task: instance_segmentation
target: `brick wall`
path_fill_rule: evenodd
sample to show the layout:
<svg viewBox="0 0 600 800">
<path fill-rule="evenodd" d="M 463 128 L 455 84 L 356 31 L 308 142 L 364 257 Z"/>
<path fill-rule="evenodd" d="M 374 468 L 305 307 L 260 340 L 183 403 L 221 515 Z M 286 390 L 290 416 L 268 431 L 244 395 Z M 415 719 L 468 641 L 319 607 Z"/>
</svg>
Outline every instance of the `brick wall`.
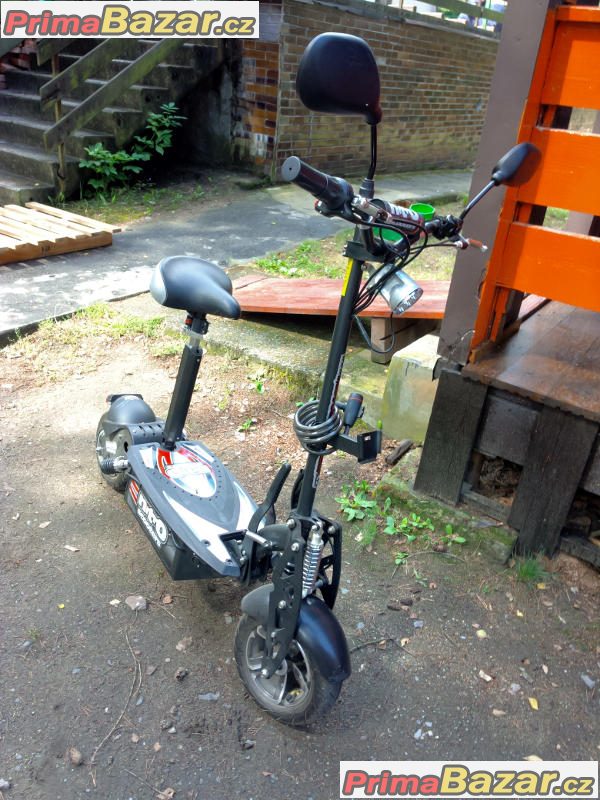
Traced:
<svg viewBox="0 0 600 800">
<path fill-rule="evenodd" d="M 362 175 L 368 162 L 368 126 L 354 118 L 313 114 L 305 109 L 296 97 L 294 82 L 299 61 L 306 45 L 314 35 L 330 30 L 356 34 L 366 39 L 374 51 L 381 74 L 383 119 L 379 127 L 379 171 L 422 169 L 434 167 L 464 167 L 474 160 L 484 118 L 497 49 L 497 40 L 443 25 L 432 24 L 415 15 L 362 0 L 338 0 L 335 5 L 317 0 L 283 0 L 280 40 L 279 108 L 274 163 L 275 170 L 290 153 L 304 157 L 316 166 L 338 173 Z"/>
<path fill-rule="evenodd" d="M 240 42 L 240 58 L 233 112 L 232 147 L 234 160 L 250 161 L 268 173 L 274 160 L 278 107 L 278 94 L 282 8 L 282 0 L 260 3 L 260 39 Z"/>
</svg>

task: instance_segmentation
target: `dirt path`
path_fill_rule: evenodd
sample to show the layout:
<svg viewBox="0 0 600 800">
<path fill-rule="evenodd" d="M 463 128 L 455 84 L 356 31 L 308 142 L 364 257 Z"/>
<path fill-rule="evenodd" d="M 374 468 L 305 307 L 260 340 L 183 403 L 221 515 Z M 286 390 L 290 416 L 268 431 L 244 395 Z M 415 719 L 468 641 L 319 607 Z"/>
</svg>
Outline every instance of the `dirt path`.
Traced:
<svg viewBox="0 0 600 800">
<path fill-rule="evenodd" d="M 73 334 L 50 346 L 43 335 L 0 352 L 0 566 L 1 649 L 0 658 L 0 778 L 12 781 L 6 800 L 143 799 L 171 787 L 178 798 L 223 800 L 233 795 L 249 800 L 329 800 L 336 795 L 340 759 L 509 759 L 535 754 L 548 759 L 598 759 L 600 744 L 598 690 L 585 685 L 582 674 L 599 687 L 598 576 L 566 560 L 543 591 L 516 583 L 511 572 L 466 553 L 463 560 L 418 555 L 393 576 L 392 549 L 378 539 L 372 553 L 360 551 L 349 527 L 339 614 L 353 649 L 353 673 L 330 717 L 310 733 L 286 729 L 265 716 L 244 693 L 232 659 L 232 640 L 242 592 L 236 584 L 171 583 L 122 500 L 101 481 L 94 459 L 94 431 L 108 391 L 140 390 L 158 413 L 165 414 L 176 361 L 151 357 L 142 336 L 116 341 L 90 337 L 71 322 Z M 285 388 L 264 378 L 264 393 L 258 393 L 252 368 L 221 355 L 206 358 L 188 428 L 221 454 L 255 496 L 261 497 L 278 462 L 289 454 L 297 467 L 303 456 L 291 435 L 293 400 Z M 333 457 L 323 481 L 321 508 L 333 514 L 340 485 L 359 471 L 347 459 Z M 129 594 L 140 594 L 152 601 L 147 612 L 132 612 L 123 602 Z M 65 755 L 70 746 L 80 751 L 84 764 L 75 767 Z M 257 420 L 243 437 L 238 429 L 245 420 Z M 182 683 L 174 678 L 178 668 L 190 671 Z M 63 367 L 48 381 L 49 363 Z M 192 640 L 184 651 L 176 647 L 186 636 Z M 400 612 L 387 607 L 408 599 Z M 377 469 L 361 470 L 372 481 Z M 36 354 L 31 364 L 23 353 Z"/>
</svg>

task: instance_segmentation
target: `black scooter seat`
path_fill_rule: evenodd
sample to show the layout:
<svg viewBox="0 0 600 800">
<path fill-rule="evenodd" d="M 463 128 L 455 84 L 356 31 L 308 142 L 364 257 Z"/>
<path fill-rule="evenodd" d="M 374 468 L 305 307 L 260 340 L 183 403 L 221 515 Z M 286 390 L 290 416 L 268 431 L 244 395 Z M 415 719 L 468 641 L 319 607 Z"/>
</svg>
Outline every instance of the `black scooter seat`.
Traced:
<svg viewBox="0 0 600 800">
<path fill-rule="evenodd" d="M 210 314 L 237 320 L 241 313 L 239 304 L 232 294 L 232 284 L 230 279 L 221 268 L 212 263 L 194 256 L 173 256 L 163 259 L 157 266 L 150 282 L 150 291 L 154 299 L 160 304 L 167 307 L 185 310 L 195 314 Z"/>
</svg>

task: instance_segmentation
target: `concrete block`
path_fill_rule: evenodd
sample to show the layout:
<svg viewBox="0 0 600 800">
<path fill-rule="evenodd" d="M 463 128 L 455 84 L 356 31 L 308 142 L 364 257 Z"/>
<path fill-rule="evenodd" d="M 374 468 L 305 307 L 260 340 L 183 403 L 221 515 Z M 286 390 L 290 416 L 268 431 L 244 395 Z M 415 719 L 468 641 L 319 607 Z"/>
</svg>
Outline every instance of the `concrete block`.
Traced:
<svg viewBox="0 0 600 800">
<path fill-rule="evenodd" d="M 425 437 L 437 385 L 432 379 L 433 371 L 437 358 L 438 336 L 427 334 L 394 354 L 391 360 L 382 405 L 383 435 L 396 439 L 409 438 L 421 443 Z"/>
</svg>

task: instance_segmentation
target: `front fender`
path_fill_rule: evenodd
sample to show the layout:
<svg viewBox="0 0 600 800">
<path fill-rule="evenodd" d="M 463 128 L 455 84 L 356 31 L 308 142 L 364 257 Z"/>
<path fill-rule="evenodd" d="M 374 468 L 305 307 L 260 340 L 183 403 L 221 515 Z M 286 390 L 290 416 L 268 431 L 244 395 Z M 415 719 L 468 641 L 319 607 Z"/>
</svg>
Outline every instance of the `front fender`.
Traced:
<svg viewBox="0 0 600 800">
<path fill-rule="evenodd" d="M 313 595 L 302 600 L 296 632 L 294 637 L 304 649 L 310 652 L 323 676 L 328 680 L 340 682 L 349 677 L 351 673 L 350 657 L 344 632 L 339 622 L 329 607 L 321 600 Z M 273 589 L 273 584 L 265 584 L 246 595 L 241 602 L 242 611 L 262 625 L 267 625 L 270 593 Z"/>
</svg>

